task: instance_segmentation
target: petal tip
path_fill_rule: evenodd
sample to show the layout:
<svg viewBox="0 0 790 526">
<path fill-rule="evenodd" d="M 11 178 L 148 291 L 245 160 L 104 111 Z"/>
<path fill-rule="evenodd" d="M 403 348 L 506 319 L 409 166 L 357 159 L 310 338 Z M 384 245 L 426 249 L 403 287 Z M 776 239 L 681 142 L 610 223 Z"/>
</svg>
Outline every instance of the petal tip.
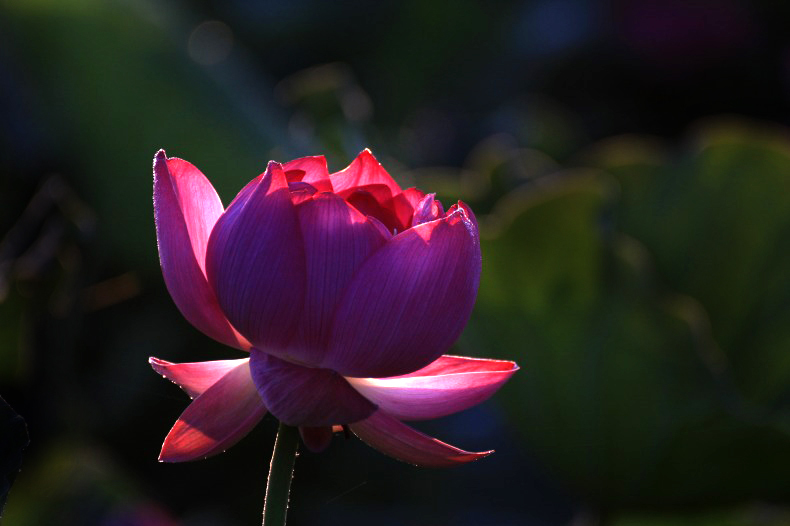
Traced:
<svg viewBox="0 0 790 526">
<path fill-rule="evenodd" d="M 170 362 L 154 357 L 149 357 L 148 362 L 149 364 L 156 373 L 165 376 L 164 372 L 168 366 L 174 365 Z"/>
<path fill-rule="evenodd" d="M 155 180 L 162 177 L 169 177 L 169 171 L 167 165 L 167 161 L 168 159 L 164 149 L 159 149 L 156 153 L 153 160 L 153 166 L 154 178 Z"/>
</svg>

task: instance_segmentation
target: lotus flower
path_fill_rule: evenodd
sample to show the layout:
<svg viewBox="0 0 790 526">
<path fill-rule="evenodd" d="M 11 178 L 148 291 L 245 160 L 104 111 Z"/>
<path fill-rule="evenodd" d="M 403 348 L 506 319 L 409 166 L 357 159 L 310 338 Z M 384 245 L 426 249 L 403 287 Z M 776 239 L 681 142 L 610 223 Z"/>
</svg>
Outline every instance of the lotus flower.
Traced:
<svg viewBox="0 0 790 526">
<path fill-rule="evenodd" d="M 249 358 L 180 364 L 150 358 L 154 370 L 181 386 L 193 399 L 165 439 L 159 460 L 175 462 L 202 458 L 224 451 L 250 431 L 268 411 L 285 424 L 298 427 L 306 447 L 317 452 L 328 446 L 334 431 L 349 430 L 380 452 L 419 466 L 446 466 L 475 460 L 491 452 L 467 452 L 420 433 L 401 421 L 431 419 L 460 411 L 488 399 L 518 368 L 513 362 L 443 355 L 459 336 L 472 311 L 482 268 L 477 223 L 470 209 L 461 201 L 446 212 L 435 196 L 412 188 L 403 191 L 366 149 L 343 171 L 329 174 L 324 156 L 306 157 L 283 164 L 270 162 L 265 172 L 247 184 L 225 210 L 211 184 L 194 165 L 159 151 L 154 158 L 154 206 L 160 261 L 167 288 L 182 314 L 197 328 L 221 343 L 249 352 Z"/>
</svg>

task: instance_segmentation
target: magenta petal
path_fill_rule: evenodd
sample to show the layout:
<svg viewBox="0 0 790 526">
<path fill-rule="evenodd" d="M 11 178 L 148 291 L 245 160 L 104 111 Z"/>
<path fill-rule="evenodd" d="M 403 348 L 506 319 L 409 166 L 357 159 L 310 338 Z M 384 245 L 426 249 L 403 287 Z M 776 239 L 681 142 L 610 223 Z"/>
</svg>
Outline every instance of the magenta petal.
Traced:
<svg viewBox="0 0 790 526">
<path fill-rule="evenodd" d="M 362 440 L 370 446 L 387 455 L 408 463 L 423 467 L 448 467 L 477 460 L 492 453 L 494 451 L 478 452 L 470 452 L 462 450 L 426 435 L 404 424 L 379 409 L 371 416 L 365 420 L 350 425 L 351 430 Z"/>
<path fill-rule="evenodd" d="M 463 209 L 459 208 L 444 218 L 416 226 L 394 237 L 367 260 L 352 281 L 337 310 L 329 350 L 323 365 L 351 377 L 385 377 L 408 373 L 428 365 L 446 351 L 459 336 L 471 313 L 478 287 L 481 268 L 480 250 L 477 230 L 468 218 Z"/>
<path fill-rule="evenodd" d="M 343 377 L 333 371 L 301 366 L 285 361 L 253 348 L 251 352 L 250 366 L 253 380 L 266 406 L 273 415 L 288 425 L 313 427 L 330 426 L 338 424 L 346 424 L 367 418 L 375 409 L 374 405 L 353 389 Z"/>
<path fill-rule="evenodd" d="M 268 169 L 253 188 L 249 186 L 243 190 L 217 222 L 209 240 L 207 255 L 207 277 L 216 293 L 221 308 L 233 325 L 254 344 L 262 347 L 283 348 L 295 334 L 304 303 L 305 275 L 304 247 L 296 213 L 284 174 L 279 164 L 270 162 Z"/>
<path fill-rule="evenodd" d="M 156 372 L 178 385 L 192 398 L 197 397 L 231 370 L 244 362 L 248 362 L 249 358 L 241 359 L 186 363 L 173 363 L 150 356 L 149 363 Z"/>
<path fill-rule="evenodd" d="M 266 415 L 266 409 L 251 379 L 249 364 L 246 360 L 228 372 L 193 401 L 181 415 L 165 439 L 159 459 L 165 462 L 179 462 L 204 458 L 222 452 L 236 443 L 248 433 Z"/>
<path fill-rule="evenodd" d="M 300 205 L 297 209 L 304 241 L 307 275 L 305 306 L 294 341 L 289 346 L 285 357 L 301 363 L 320 365 L 326 349 L 334 313 L 343 293 L 359 267 L 371 254 L 385 243 L 388 237 L 381 232 L 375 223 L 360 213 L 341 198 L 331 194 L 320 194 L 314 198 Z M 271 353 L 281 355 L 275 348 Z"/>
<path fill-rule="evenodd" d="M 348 378 L 349 382 L 355 389 L 389 415 L 401 420 L 421 420 L 442 417 L 469 408 L 486 400 L 504 384 L 519 368 L 514 362 L 506 361 L 443 356 L 422 370 L 429 373 L 422 375 L 417 371 L 405 376 L 385 378 Z M 466 362 L 462 365 L 458 364 L 459 360 Z"/>
<path fill-rule="evenodd" d="M 287 173 L 297 171 L 302 172 L 299 180 L 310 184 L 320 192 L 332 192 L 333 190 L 330 180 L 326 160 L 324 156 L 311 156 L 297 159 L 288 162 L 283 165 L 283 171 Z"/>
<path fill-rule="evenodd" d="M 401 193 L 393 196 L 390 202 L 387 206 L 393 211 L 404 228 L 411 227 L 414 210 L 422 199 L 424 198 L 425 194 L 416 188 L 408 188 Z"/>
<path fill-rule="evenodd" d="M 365 149 L 360 153 L 348 167 L 343 170 L 330 175 L 330 177 L 335 193 L 340 193 L 345 190 L 357 187 L 376 184 L 383 184 L 389 187 L 392 196 L 398 194 L 402 191 L 399 186 L 375 158 L 369 149 Z"/>
<path fill-rule="evenodd" d="M 340 194 L 347 202 L 363 214 L 375 217 L 383 223 L 389 231 L 402 231 L 410 225 L 401 223 L 395 211 L 388 207 L 392 202 L 392 195 L 390 190 L 386 185 L 380 184 L 373 184 L 348 190 Z"/>
<path fill-rule="evenodd" d="M 207 283 L 205 272 L 205 257 L 209 236 L 218 218 L 223 212 L 223 207 L 214 189 L 202 173 L 193 165 L 180 159 L 166 157 L 164 150 L 159 150 L 154 160 L 154 209 L 160 261 L 166 285 L 175 303 L 186 319 L 197 328 L 214 339 L 231 346 L 242 349 L 249 349 L 249 343 L 232 328 L 219 307 L 216 296 Z"/>
<path fill-rule="evenodd" d="M 514 362 L 503 360 L 484 359 L 450 355 L 443 355 L 428 365 L 413 372 L 396 377 L 398 378 L 430 376 L 471 372 L 494 372 L 499 371 L 518 370 L 518 366 Z"/>
</svg>

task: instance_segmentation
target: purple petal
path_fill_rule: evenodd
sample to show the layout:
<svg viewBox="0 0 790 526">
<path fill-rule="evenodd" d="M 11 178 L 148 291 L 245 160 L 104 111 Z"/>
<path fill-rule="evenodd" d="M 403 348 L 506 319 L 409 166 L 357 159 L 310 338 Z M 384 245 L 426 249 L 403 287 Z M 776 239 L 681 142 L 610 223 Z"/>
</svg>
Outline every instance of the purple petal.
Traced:
<svg viewBox="0 0 790 526">
<path fill-rule="evenodd" d="M 331 182 L 335 193 L 340 193 L 345 190 L 357 187 L 376 184 L 383 184 L 389 187 L 392 196 L 398 194 L 402 191 L 398 185 L 375 158 L 369 149 L 365 149 L 360 153 L 348 167 L 343 170 L 330 175 Z"/>
<path fill-rule="evenodd" d="M 204 458 L 222 452 L 236 443 L 248 433 L 266 415 L 266 409 L 252 381 L 250 374 L 249 362 L 245 361 L 229 371 L 194 400 L 181 415 L 165 439 L 159 459 L 165 462 L 180 462 Z"/>
<path fill-rule="evenodd" d="M 209 240 L 207 255 L 207 277 L 216 293 L 221 308 L 233 325 L 254 344 L 262 347 L 283 348 L 295 334 L 304 302 L 305 276 L 305 260 L 303 243 L 297 217 L 285 177 L 280 165 L 272 162 L 265 173 L 254 186 L 245 188 L 217 222 Z"/>
<path fill-rule="evenodd" d="M 385 377 L 408 373 L 428 365 L 446 351 L 457 339 L 470 316 L 478 287 L 481 268 L 480 250 L 477 230 L 461 207 L 444 218 L 416 226 L 394 237 L 368 259 L 353 279 L 337 310 L 328 352 L 323 366 L 353 377 Z"/>
<path fill-rule="evenodd" d="M 370 446 L 387 455 L 408 463 L 423 467 L 448 467 L 473 461 L 493 453 L 493 451 L 479 452 L 470 452 L 462 450 L 426 435 L 404 424 L 379 409 L 371 416 L 365 420 L 350 425 L 351 430 L 362 440 Z"/>
<path fill-rule="evenodd" d="M 231 370 L 244 362 L 248 362 L 250 358 L 231 360 L 226 360 L 186 363 L 173 363 L 150 356 L 149 363 L 156 372 L 179 386 L 192 398 L 196 398 Z"/>
<path fill-rule="evenodd" d="M 207 283 L 205 272 L 205 257 L 209 236 L 218 218 L 223 212 L 222 205 L 212 185 L 196 167 L 182 159 L 167 158 L 164 150 L 159 150 L 154 160 L 154 208 L 160 263 L 167 288 L 180 311 L 191 324 L 212 338 L 230 346 L 247 350 L 250 344 L 233 329 L 219 307 L 216 296 Z"/>
<path fill-rule="evenodd" d="M 392 417 L 402 420 L 421 420 L 442 417 L 469 408 L 486 400 L 506 382 L 519 368 L 514 362 L 506 361 L 443 356 L 425 368 L 405 376 L 386 378 L 348 378 L 349 383 L 360 393 Z M 459 365 L 458 361 L 466 362 Z"/>
<path fill-rule="evenodd" d="M 330 370 L 301 366 L 285 361 L 253 348 L 251 352 L 250 366 L 253 380 L 266 406 L 273 415 L 286 424 L 294 426 L 320 427 L 351 423 L 368 417 L 375 410 L 375 406 L 352 388 L 342 376 Z"/>
<path fill-rule="evenodd" d="M 416 226 L 420 224 L 438 219 L 445 215 L 442 203 L 435 199 L 435 194 L 432 193 L 427 195 L 419 202 L 414 211 L 411 226 Z"/>
<path fill-rule="evenodd" d="M 361 264 L 388 239 L 374 223 L 340 198 L 331 194 L 320 194 L 313 199 L 303 203 L 297 208 L 304 240 L 307 271 L 307 282 L 304 309 L 295 338 L 286 351 L 271 350 L 273 354 L 301 363 L 316 365 L 320 364 L 326 349 L 334 313 L 343 293 Z"/>
</svg>

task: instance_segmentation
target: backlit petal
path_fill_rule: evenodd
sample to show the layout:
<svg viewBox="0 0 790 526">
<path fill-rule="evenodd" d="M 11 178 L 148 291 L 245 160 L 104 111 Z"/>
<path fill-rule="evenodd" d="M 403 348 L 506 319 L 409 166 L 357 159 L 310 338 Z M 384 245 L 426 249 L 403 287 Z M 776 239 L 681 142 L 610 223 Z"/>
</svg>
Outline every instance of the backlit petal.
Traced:
<svg viewBox="0 0 790 526">
<path fill-rule="evenodd" d="M 244 362 L 248 362 L 249 358 L 242 359 L 184 363 L 173 363 L 150 356 L 149 362 L 153 369 L 162 376 L 167 378 L 180 387 L 192 398 L 199 396 L 231 370 Z"/>
<path fill-rule="evenodd" d="M 343 170 L 330 175 L 334 190 L 337 194 L 348 189 L 367 185 L 378 184 L 383 184 L 389 187 L 392 196 L 402 192 L 399 186 L 375 158 L 369 149 L 365 149 L 360 153 L 348 167 Z"/>
<path fill-rule="evenodd" d="M 351 423 L 368 417 L 375 410 L 375 406 L 352 388 L 344 378 L 335 372 L 325 369 L 299 366 L 285 361 L 253 348 L 251 352 L 250 368 L 253 380 L 266 406 L 273 415 L 288 425 L 313 427 L 328 426 Z"/>
<path fill-rule="evenodd" d="M 480 250 L 477 230 L 460 207 L 444 218 L 416 226 L 394 237 L 368 259 L 355 276 L 337 310 L 330 345 L 323 366 L 352 377 L 385 377 L 409 373 L 427 365 L 446 352 L 459 336 L 471 313 L 478 287 L 481 268 Z"/>
<path fill-rule="evenodd" d="M 339 195 L 363 214 L 375 217 L 385 225 L 389 231 L 401 231 L 411 225 L 401 223 L 395 211 L 391 208 L 392 202 L 392 195 L 390 190 L 385 184 L 373 184 L 346 190 Z"/>
<path fill-rule="evenodd" d="M 401 420 L 421 420 L 442 417 L 469 408 L 486 400 L 506 382 L 518 368 L 514 362 L 506 361 L 443 356 L 427 367 L 406 376 L 383 378 L 348 378 L 349 383 L 365 397 L 391 416 Z"/>
<path fill-rule="evenodd" d="M 414 210 L 420 201 L 424 198 L 425 194 L 416 188 L 408 188 L 401 193 L 393 196 L 390 202 L 387 206 L 394 212 L 400 223 L 405 227 L 411 227 Z"/>
<path fill-rule="evenodd" d="M 332 192 L 333 190 L 330 180 L 326 160 L 324 156 L 311 156 L 293 160 L 284 164 L 283 169 L 289 181 L 296 180 L 305 182 L 310 184 L 320 192 Z"/>
<path fill-rule="evenodd" d="M 326 350 L 334 312 L 347 286 L 362 263 L 388 239 L 373 222 L 335 195 L 323 193 L 297 207 L 305 248 L 307 280 L 304 308 L 295 339 L 286 351 L 270 350 L 274 354 L 301 363 L 319 365 Z"/>
<path fill-rule="evenodd" d="M 215 291 L 221 308 L 233 325 L 249 340 L 259 346 L 278 348 L 284 347 L 294 335 L 304 305 L 305 273 L 304 247 L 296 213 L 282 168 L 278 163 L 270 163 L 267 170 L 254 187 L 243 190 L 217 222 L 209 240 L 206 265 L 208 280 Z"/>
<path fill-rule="evenodd" d="M 182 159 L 167 158 L 164 151 L 160 149 L 154 160 L 154 209 L 160 261 L 166 285 L 175 303 L 186 319 L 205 334 L 227 345 L 242 349 L 248 349 L 250 344 L 233 329 L 220 309 L 214 292 L 208 285 L 205 274 L 205 256 L 209 236 L 218 218 L 223 212 L 222 205 L 212 185 L 196 167 Z"/>
<path fill-rule="evenodd" d="M 249 362 L 245 360 L 227 373 L 193 401 L 181 415 L 165 439 L 159 459 L 165 462 L 179 462 L 204 458 L 222 452 L 236 443 L 248 433 L 265 415 L 266 409 L 252 381 L 250 374 Z"/>
<path fill-rule="evenodd" d="M 350 425 L 351 430 L 362 440 L 370 446 L 387 455 L 408 463 L 423 467 L 448 467 L 477 460 L 492 453 L 494 451 L 478 452 L 470 452 L 459 449 L 422 433 L 406 425 L 382 411 L 378 410 L 371 416 L 365 420 Z"/>
<path fill-rule="evenodd" d="M 435 194 L 428 194 L 421 200 L 415 208 L 412 221 L 411 226 L 416 226 L 420 224 L 438 219 L 444 217 L 445 213 L 441 202 L 435 199 Z"/>
</svg>

